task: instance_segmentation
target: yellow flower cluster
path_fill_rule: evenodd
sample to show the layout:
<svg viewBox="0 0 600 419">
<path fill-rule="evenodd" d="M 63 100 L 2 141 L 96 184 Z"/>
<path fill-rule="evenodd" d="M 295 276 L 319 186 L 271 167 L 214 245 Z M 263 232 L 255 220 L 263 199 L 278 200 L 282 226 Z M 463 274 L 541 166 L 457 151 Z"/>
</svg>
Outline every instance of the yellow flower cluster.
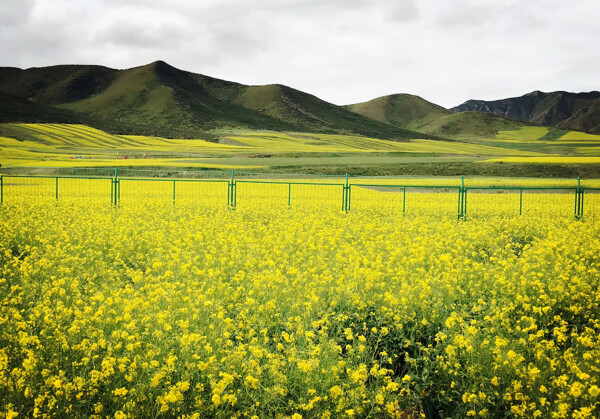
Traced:
<svg viewBox="0 0 600 419">
<path fill-rule="evenodd" d="M 467 222 L 457 222 L 455 215 L 443 210 L 403 215 L 379 207 L 358 209 L 345 213 L 324 198 L 324 204 L 286 208 L 252 203 L 230 211 L 224 206 L 167 205 L 151 200 L 116 207 L 87 204 L 82 200 L 4 202 L 0 214 L 0 417 L 103 416 L 128 417 L 395 417 L 440 415 L 444 417 L 598 417 L 600 410 L 600 224 L 594 217 L 575 222 L 572 216 L 474 217 Z"/>
</svg>

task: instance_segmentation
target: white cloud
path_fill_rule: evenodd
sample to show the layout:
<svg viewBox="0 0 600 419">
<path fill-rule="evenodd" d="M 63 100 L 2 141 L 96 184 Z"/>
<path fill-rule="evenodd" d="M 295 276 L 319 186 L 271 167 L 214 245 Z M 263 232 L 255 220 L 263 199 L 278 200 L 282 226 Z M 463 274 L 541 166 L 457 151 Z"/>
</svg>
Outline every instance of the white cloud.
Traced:
<svg viewBox="0 0 600 419">
<path fill-rule="evenodd" d="M 449 108 L 471 98 L 494 99 L 520 95 L 536 89 L 581 91 L 597 89 L 599 52 L 593 41 L 600 38 L 600 4 L 595 0 L 579 0 L 576 5 L 554 0 L 506 1 L 454 0 L 351 0 L 256 0 L 174 0 L 167 2 L 136 0 L 23 0 L 0 3 L 0 65 L 26 67 L 70 63 L 94 63 L 116 68 L 138 66 L 160 59 L 182 69 L 249 84 L 283 83 L 338 104 L 357 102 L 392 93 L 413 93 Z"/>
</svg>

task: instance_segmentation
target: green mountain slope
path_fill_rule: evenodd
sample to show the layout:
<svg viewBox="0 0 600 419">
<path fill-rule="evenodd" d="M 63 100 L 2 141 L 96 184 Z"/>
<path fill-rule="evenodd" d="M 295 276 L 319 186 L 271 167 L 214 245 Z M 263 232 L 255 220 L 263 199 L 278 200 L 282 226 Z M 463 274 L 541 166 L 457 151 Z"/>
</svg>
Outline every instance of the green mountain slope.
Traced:
<svg viewBox="0 0 600 419">
<path fill-rule="evenodd" d="M 162 127 L 191 130 L 199 128 L 207 129 L 230 125 L 237 126 L 256 125 L 270 129 L 289 129 L 293 127 L 267 116 L 259 115 L 238 105 L 223 101 L 210 95 L 193 74 L 178 70 L 160 61 L 148 65 L 118 72 L 112 83 L 100 93 L 82 100 L 63 105 L 67 108 L 91 115 L 99 115 L 106 119 L 145 125 L 154 125 Z"/>
<path fill-rule="evenodd" d="M 0 122 L 11 122 L 15 121 L 26 122 L 44 122 L 67 123 L 86 123 L 88 118 L 84 116 L 71 111 L 44 104 L 35 103 L 25 98 L 0 91 Z"/>
<path fill-rule="evenodd" d="M 440 106 L 427 101 L 418 96 L 406 94 L 395 94 L 377 98 L 366 102 L 349 105 L 346 106 L 347 109 L 373 119 L 390 124 L 410 129 L 419 130 L 420 127 L 427 125 L 444 116 L 452 113 L 452 112 Z"/>
<path fill-rule="evenodd" d="M 139 121 L 116 118 L 112 119 L 101 113 L 83 113 L 77 108 L 71 109 L 68 102 L 64 104 L 70 98 L 82 96 L 86 88 L 80 91 L 72 85 L 81 85 L 81 82 L 73 82 L 76 78 L 68 77 L 71 83 L 59 78 L 53 79 L 50 74 L 39 69 L 32 69 L 37 74 L 34 78 L 23 70 L 15 69 L 14 76 L 15 84 L 4 84 L 1 88 L 14 91 L 20 91 L 30 95 L 30 99 L 0 90 L 0 122 L 25 122 L 85 124 L 115 134 L 125 134 L 148 135 L 169 137 L 217 139 L 217 138 L 196 127 L 192 129 L 184 127 L 167 127 L 155 125 L 142 125 Z M 1 75 L 6 75 L 5 69 L 0 69 Z M 79 69 L 76 66 L 63 66 Z M 62 89 L 57 86 L 69 86 Z M 5 82 L 6 78 L 0 77 Z M 53 102 L 57 105 L 49 105 Z"/>
<path fill-rule="evenodd" d="M 245 88 L 234 101 L 247 108 L 255 110 L 299 127 L 310 132 L 349 133 L 354 133 L 381 138 L 399 139 L 408 138 L 424 138 L 423 134 L 412 131 L 380 121 L 377 121 L 324 101 L 314 96 L 283 85 L 268 85 L 264 86 L 250 86 Z"/>
<path fill-rule="evenodd" d="M 346 106 L 350 110 L 376 120 L 404 128 L 411 129 L 431 135 L 447 138 L 456 139 L 493 138 L 500 130 L 513 130 L 527 124 L 484 112 L 462 112 L 456 113 L 416 96 L 407 94 L 395 94 L 377 98 L 370 101 Z"/>
<path fill-rule="evenodd" d="M 247 86 L 180 70 L 160 61 L 148 65 L 125 70 L 117 70 L 96 66 L 60 66 L 22 70 L 11 68 L 0 68 L 0 91 L 27 98 L 36 104 L 46 105 L 50 104 L 103 121 L 107 125 L 129 125 L 184 132 L 229 127 L 332 133 L 354 133 L 380 138 L 402 139 L 431 137 L 395 126 L 370 119 L 297 90 L 282 85 Z"/>
<path fill-rule="evenodd" d="M 591 133 L 600 133 L 600 92 L 596 91 L 585 93 L 572 93 L 560 91 L 547 93 L 536 91 L 522 96 L 492 101 L 470 100 L 452 109 L 459 112 L 468 111 L 480 111 L 487 112 L 513 119 L 530 122 L 546 126 L 553 126 L 565 129 L 583 131 Z"/>
<path fill-rule="evenodd" d="M 55 66 L 28 69 L 24 70 L 13 68 L 0 68 L 0 90 L 18 96 L 24 97 L 34 102 L 52 105 L 62 104 L 85 98 L 100 92 L 111 83 L 116 75 L 116 71 L 102 66 L 82 65 L 61 65 Z"/>
<path fill-rule="evenodd" d="M 420 131 L 435 135 L 456 139 L 494 138 L 500 131 L 506 131 L 517 130 L 521 127 L 530 124 L 505 118 L 500 116 L 482 112 L 467 112 L 451 113 L 440 117 L 420 127 Z"/>
</svg>

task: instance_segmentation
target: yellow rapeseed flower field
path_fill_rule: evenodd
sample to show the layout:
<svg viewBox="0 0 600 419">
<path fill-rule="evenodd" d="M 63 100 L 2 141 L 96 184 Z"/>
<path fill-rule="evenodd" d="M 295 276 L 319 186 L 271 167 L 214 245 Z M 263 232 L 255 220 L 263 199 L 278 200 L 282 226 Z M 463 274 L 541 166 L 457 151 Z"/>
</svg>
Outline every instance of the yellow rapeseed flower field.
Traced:
<svg viewBox="0 0 600 419">
<path fill-rule="evenodd" d="M 372 206 L 358 204 L 348 213 L 341 211 L 341 186 L 308 193 L 292 190 L 292 205 L 288 205 L 288 184 L 261 197 L 249 192 L 257 185 L 237 183 L 238 208 L 227 209 L 227 183 L 204 184 L 205 201 L 186 200 L 185 190 L 174 206 L 170 201 L 170 181 L 133 190 L 123 179 L 120 206 L 110 206 L 110 180 L 98 180 L 97 186 L 87 186 L 87 196 L 53 198 L 53 180 L 48 180 L 48 196 L 8 196 L 0 210 L 0 417 L 307 417 L 401 417 L 405 415 L 455 417 L 593 418 L 600 415 L 600 220 L 594 215 L 574 220 L 570 195 L 567 209 L 556 196 L 533 202 L 520 218 L 515 196 L 480 196 L 466 222 L 456 220 L 456 193 L 420 193 L 409 196 L 404 217 L 398 195 L 368 187 L 354 187 L 351 193 L 370 198 Z"/>
</svg>

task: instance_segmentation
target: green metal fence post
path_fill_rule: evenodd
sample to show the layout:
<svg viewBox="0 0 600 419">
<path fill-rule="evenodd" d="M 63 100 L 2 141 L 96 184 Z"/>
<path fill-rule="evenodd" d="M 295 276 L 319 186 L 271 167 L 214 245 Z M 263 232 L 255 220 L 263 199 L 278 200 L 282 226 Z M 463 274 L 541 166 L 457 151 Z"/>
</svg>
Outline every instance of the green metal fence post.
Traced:
<svg viewBox="0 0 600 419">
<path fill-rule="evenodd" d="M 235 179 L 234 181 L 235 173 L 233 169 L 231 172 L 231 179 L 229 183 L 228 192 L 228 205 L 231 209 L 235 209 L 236 205 L 236 190 Z"/>
<path fill-rule="evenodd" d="M 292 206 L 291 205 L 291 183 L 289 183 L 288 194 L 288 207 Z"/>
<path fill-rule="evenodd" d="M 520 202 L 519 211 L 519 215 L 522 215 L 522 210 L 523 194 L 523 190 L 521 187 L 520 192 Z"/>
<path fill-rule="evenodd" d="M 351 209 L 351 189 L 352 185 L 349 185 L 348 188 L 347 196 L 348 200 L 347 209 L 348 213 Z"/>
<path fill-rule="evenodd" d="M 403 191 L 403 215 L 405 214 L 406 198 L 406 186 L 404 186 Z"/>
<path fill-rule="evenodd" d="M 230 207 L 231 203 L 231 186 L 229 182 L 228 181 L 227 190 L 227 206 Z"/>
<path fill-rule="evenodd" d="M 4 204 L 3 203 L 3 176 L 0 175 L 0 205 Z"/>
<path fill-rule="evenodd" d="M 173 205 L 175 205 L 176 193 L 176 180 L 173 180 Z"/>
<path fill-rule="evenodd" d="M 464 221 L 466 214 L 466 189 L 464 186 L 464 176 L 461 176 L 461 185 L 459 189 L 459 195 L 458 214 L 457 219 L 459 220 L 463 219 Z"/>
<path fill-rule="evenodd" d="M 112 184 L 111 189 L 111 204 L 115 205 L 116 206 L 119 198 L 120 192 L 119 188 L 120 188 L 118 177 L 118 167 L 116 167 L 113 179 L 111 179 Z"/>
<path fill-rule="evenodd" d="M 464 191 L 461 187 L 459 190 L 459 201 L 460 199 L 459 208 L 459 219 L 463 219 L 462 218 L 464 214 Z"/>
<path fill-rule="evenodd" d="M 578 176 L 577 181 L 577 188 L 575 194 L 575 214 L 574 214 L 576 219 L 581 219 L 583 216 L 583 196 L 584 192 L 581 186 L 580 178 Z"/>
<path fill-rule="evenodd" d="M 58 200 L 58 184 L 59 180 L 58 179 L 60 178 L 56 177 L 55 180 L 55 199 Z"/>
<path fill-rule="evenodd" d="M 348 212 L 349 210 L 349 184 L 348 180 L 349 176 L 346 172 L 345 181 L 344 208 L 345 212 Z"/>
</svg>

